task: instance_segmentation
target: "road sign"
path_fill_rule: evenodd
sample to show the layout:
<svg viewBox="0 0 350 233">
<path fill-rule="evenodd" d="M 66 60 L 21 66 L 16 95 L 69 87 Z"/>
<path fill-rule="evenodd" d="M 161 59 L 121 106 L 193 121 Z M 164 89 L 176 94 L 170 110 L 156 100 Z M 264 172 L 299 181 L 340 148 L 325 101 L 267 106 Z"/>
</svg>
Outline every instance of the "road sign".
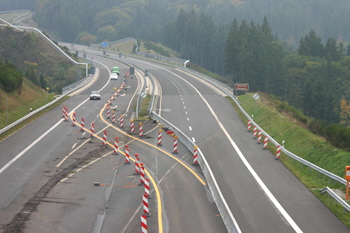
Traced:
<svg viewBox="0 0 350 233">
<path fill-rule="evenodd" d="M 148 95 L 144 92 L 142 92 L 141 95 L 142 98 L 144 98 Z"/>
<path fill-rule="evenodd" d="M 103 47 L 108 47 L 108 42 L 102 42 L 101 45 Z"/>
<path fill-rule="evenodd" d="M 254 99 L 257 100 L 258 100 L 260 96 L 258 95 L 260 94 L 255 93 L 253 96 Z"/>
<path fill-rule="evenodd" d="M 237 83 L 235 85 L 235 90 L 241 90 L 248 91 L 249 89 L 249 84 Z"/>
</svg>

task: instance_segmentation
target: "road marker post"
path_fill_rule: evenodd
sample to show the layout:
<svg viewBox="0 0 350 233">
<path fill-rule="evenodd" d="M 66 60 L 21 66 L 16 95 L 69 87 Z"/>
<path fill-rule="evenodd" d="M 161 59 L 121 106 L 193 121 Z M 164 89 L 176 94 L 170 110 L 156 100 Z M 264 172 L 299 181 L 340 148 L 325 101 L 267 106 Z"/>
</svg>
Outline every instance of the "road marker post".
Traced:
<svg viewBox="0 0 350 233">
<path fill-rule="evenodd" d="M 64 105 L 64 116 L 65 120 L 63 121 L 67 122 L 69 121 L 68 117 L 69 119 L 68 114 L 68 110 L 67 107 L 66 109 Z"/>
<path fill-rule="evenodd" d="M 130 152 L 129 145 L 125 145 L 125 160 L 124 164 L 131 164 L 130 161 Z"/>
<path fill-rule="evenodd" d="M 139 159 L 139 156 L 136 152 L 135 157 L 135 170 L 134 175 L 140 175 Z"/>
<path fill-rule="evenodd" d="M 148 231 L 147 219 L 147 215 L 141 215 L 141 232 L 143 233 L 147 233 Z"/>
<path fill-rule="evenodd" d="M 162 141 L 162 131 L 164 130 L 160 129 L 159 130 L 157 138 L 157 146 L 162 146 L 161 139 Z"/>
<path fill-rule="evenodd" d="M 249 131 L 250 131 L 251 125 L 251 120 L 248 120 L 247 129 Z"/>
<path fill-rule="evenodd" d="M 118 147 L 119 149 L 118 144 L 118 137 L 115 137 L 114 151 L 113 155 L 114 153 L 114 155 L 118 155 Z"/>
<path fill-rule="evenodd" d="M 110 119 L 110 107 L 108 103 L 107 108 L 107 119 Z"/>
<path fill-rule="evenodd" d="M 173 150 L 173 154 L 178 154 L 178 149 L 177 151 L 178 145 L 178 136 L 175 135 L 174 137 Z"/>
<path fill-rule="evenodd" d="M 195 166 L 199 166 L 198 159 L 198 146 L 194 146 L 193 157 L 193 164 L 191 165 Z"/>
<path fill-rule="evenodd" d="M 95 126 L 93 121 L 91 124 L 90 132 L 91 130 L 90 138 L 94 138 L 94 135 L 93 135 L 95 131 L 94 132 L 94 128 Z"/>
<path fill-rule="evenodd" d="M 103 139 L 102 146 L 106 147 L 107 143 L 107 130 L 104 130 Z"/>
<path fill-rule="evenodd" d="M 121 115 L 120 120 L 120 128 L 124 128 L 124 115 Z"/>
<path fill-rule="evenodd" d="M 142 137 L 143 135 L 143 124 L 141 121 L 139 124 L 139 137 Z"/>
<path fill-rule="evenodd" d="M 265 136 L 264 140 L 264 144 L 263 149 L 267 149 L 268 144 L 268 140 L 269 140 L 268 136 Z"/>
<path fill-rule="evenodd" d="M 140 185 L 144 185 L 145 179 L 144 163 L 139 163 L 140 173 L 140 181 L 139 185 L 142 186 Z"/>
<path fill-rule="evenodd" d="M 279 145 L 277 145 L 276 154 L 276 159 L 275 157 L 276 160 L 280 158 L 281 148 L 281 146 Z"/>
<path fill-rule="evenodd" d="M 76 114 L 74 111 L 72 119 L 72 127 L 75 127 L 76 119 Z"/>
<path fill-rule="evenodd" d="M 62 117 L 60 118 L 65 118 L 65 112 L 66 106 L 63 106 L 62 113 Z"/>
<path fill-rule="evenodd" d="M 112 124 L 115 124 L 116 122 L 116 113 L 117 112 L 113 111 L 112 116 Z"/>
<path fill-rule="evenodd" d="M 130 130 L 131 134 L 134 134 L 135 130 L 134 125 L 134 121 L 132 118 L 130 121 L 131 126 L 130 124 Z"/>
<path fill-rule="evenodd" d="M 148 200 L 147 195 L 144 194 L 143 196 L 143 200 L 144 214 L 145 215 L 148 217 L 150 216 L 149 209 Z"/>
<path fill-rule="evenodd" d="M 149 179 L 145 179 L 144 182 L 145 191 L 144 192 L 144 196 L 145 194 L 148 199 L 150 199 L 151 198 L 150 191 Z"/>
<path fill-rule="evenodd" d="M 81 127 L 80 131 L 83 132 L 84 130 L 85 123 L 84 118 L 83 116 L 81 119 Z"/>
<path fill-rule="evenodd" d="M 262 131 L 260 130 L 258 130 L 258 142 L 256 143 L 260 144 L 262 139 Z"/>
<path fill-rule="evenodd" d="M 254 140 L 255 139 L 257 134 L 257 126 L 254 126 L 253 135 Z"/>
</svg>

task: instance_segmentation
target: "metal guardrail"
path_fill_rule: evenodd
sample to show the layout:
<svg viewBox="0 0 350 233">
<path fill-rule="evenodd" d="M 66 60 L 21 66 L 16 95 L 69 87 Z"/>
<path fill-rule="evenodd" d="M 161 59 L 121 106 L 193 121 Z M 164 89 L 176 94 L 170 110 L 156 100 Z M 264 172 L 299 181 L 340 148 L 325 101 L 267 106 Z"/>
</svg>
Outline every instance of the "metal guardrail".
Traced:
<svg viewBox="0 0 350 233">
<path fill-rule="evenodd" d="M 340 197 L 331 189 L 328 187 L 325 188 L 320 190 L 321 195 L 322 194 L 327 193 L 333 198 L 340 204 L 349 212 L 350 212 L 350 205 Z"/>
<path fill-rule="evenodd" d="M 89 83 L 93 78 L 93 76 L 89 76 L 91 77 L 86 77 L 83 82 L 80 82 L 76 87 L 69 90 L 68 90 L 57 98 L 43 106 L 37 109 L 21 118 L 5 127 L 0 130 L 0 134 L 4 133 L 5 132 L 13 127 L 18 124 L 26 120 L 37 113 L 52 105 L 67 95 L 75 91 Z M 98 72 L 94 73 L 97 74 Z"/>
<path fill-rule="evenodd" d="M 209 165 L 200 149 L 198 147 L 198 161 L 204 175 L 206 179 L 210 190 L 212 194 L 221 216 L 227 228 L 228 232 L 235 233 L 242 233 L 230 209 L 227 204 L 225 199 L 223 196 L 214 176 Z M 173 130 L 178 137 L 179 140 L 185 145 L 188 150 L 193 151 L 195 145 L 192 140 L 188 137 L 179 129 L 168 121 L 157 114 L 153 110 L 151 113 L 152 120 L 156 120 L 162 124 L 162 125 L 167 126 Z"/>
</svg>

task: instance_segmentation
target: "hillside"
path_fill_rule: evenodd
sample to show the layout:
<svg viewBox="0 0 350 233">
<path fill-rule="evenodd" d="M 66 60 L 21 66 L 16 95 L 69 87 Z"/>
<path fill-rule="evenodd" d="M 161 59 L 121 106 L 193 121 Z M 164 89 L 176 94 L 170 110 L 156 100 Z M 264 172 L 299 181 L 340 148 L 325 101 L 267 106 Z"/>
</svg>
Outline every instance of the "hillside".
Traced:
<svg viewBox="0 0 350 233">
<path fill-rule="evenodd" d="M 46 41 L 40 36 L 34 33 L 26 32 L 21 32 L 15 31 L 11 28 L 7 27 L 0 27 L 0 58 L 3 63 L 11 63 L 15 65 L 17 69 L 21 71 L 24 76 L 35 84 L 45 89 L 48 87 L 52 91 L 60 94 L 62 87 L 63 87 L 75 81 L 79 70 L 82 67 L 76 67 L 66 58 L 56 50 Z"/>
</svg>

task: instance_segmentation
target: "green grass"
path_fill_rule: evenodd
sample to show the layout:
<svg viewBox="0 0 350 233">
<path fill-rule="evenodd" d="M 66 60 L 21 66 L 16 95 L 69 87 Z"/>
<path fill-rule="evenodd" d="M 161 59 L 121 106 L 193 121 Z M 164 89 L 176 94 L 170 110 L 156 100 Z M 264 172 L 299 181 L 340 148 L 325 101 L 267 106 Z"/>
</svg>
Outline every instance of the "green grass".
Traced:
<svg viewBox="0 0 350 233">
<path fill-rule="evenodd" d="M 147 94 L 145 98 L 143 98 L 141 102 L 139 115 L 137 120 L 141 120 L 145 119 L 148 115 L 148 110 L 147 112 L 149 104 L 150 103 L 151 95 Z"/>
<path fill-rule="evenodd" d="M 241 105 L 250 116 L 254 114 L 254 121 L 265 131 L 278 142 L 280 143 L 284 140 L 286 149 L 304 159 L 312 163 L 341 177 L 344 177 L 345 166 L 350 165 L 350 152 L 345 151 L 334 147 L 323 138 L 312 133 L 301 123 L 296 120 L 289 115 L 280 113 L 276 108 L 277 106 L 273 98 L 265 94 L 260 94 L 260 100 L 255 100 L 252 96 L 252 92 L 238 97 Z M 344 208 L 326 196 L 326 194 L 322 195 L 317 191 L 327 186 L 334 189 L 339 189 L 345 192 L 345 186 L 334 181 L 329 178 L 290 158 L 282 152 L 280 160 L 284 165 L 336 215 L 349 229 L 350 227 L 350 214 L 344 212 Z M 272 143 L 269 143 L 269 150 L 275 155 L 276 148 Z M 238 111 L 244 124 L 247 124 L 247 120 L 243 114 Z M 237 110 L 237 107 L 232 100 L 230 101 Z"/>
<path fill-rule="evenodd" d="M 44 90 L 36 86 L 29 81 L 24 79 L 23 87 L 20 91 L 16 91 L 12 93 L 7 93 L 1 90 L 0 91 L 0 127 L 1 129 L 14 122 L 31 112 L 30 111 L 31 107 L 33 111 L 41 107 L 47 103 L 53 100 L 55 95 L 54 93 L 48 93 Z M 30 122 L 34 120 L 48 111 L 61 104 L 66 98 L 64 98 L 52 106 L 36 114 L 30 118 L 7 131 L 0 135 L 0 140 L 4 139 L 9 135 L 21 128 Z"/>
</svg>

